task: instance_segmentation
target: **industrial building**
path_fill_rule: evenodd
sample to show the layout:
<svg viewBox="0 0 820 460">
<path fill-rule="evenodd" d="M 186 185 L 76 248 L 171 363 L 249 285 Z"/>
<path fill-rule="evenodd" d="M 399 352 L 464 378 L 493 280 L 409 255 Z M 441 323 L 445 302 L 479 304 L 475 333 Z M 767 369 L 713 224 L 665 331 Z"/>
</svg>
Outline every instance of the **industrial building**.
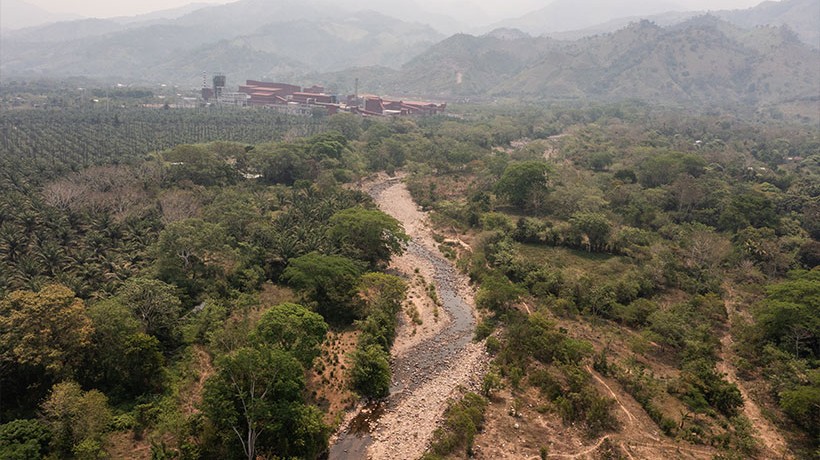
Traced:
<svg viewBox="0 0 820 460">
<path fill-rule="evenodd" d="M 361 97 L 359 103 L 350 111 L 360 113 L 364 115 L 377 116 L 402 115 L 433 115 L 443 113 L 446 108 L 446 103 L 438 104 L 429 102 L 393 100 L 383 98 L 378 96 L 367 95 Z"/>
<path fill-rule="evenodd" d="M 315 85 L 305 88 L 287 83 L 247 80 L 244 85 L 240 85 L 237 92 L 229 92 L 225 91 L 226 77 L 220 73 L 213 77 L 212 86 L 208 88 L 203 77 L 202 99 L 207 103 L 228 105 L 273 107 L 282 110 L 304 113 L 309 109 L 319 108 L 326 110 L 328 114 L 343 112 L 355 113 L 364 116 L 434 115 L 445 112 L 446 103 L 438 104 L 430 102 L 408 101 L 388 99 L 373 95 L 349 95 L 345 102 L 340 102 L 338 96 L 326 93 L 325 87 Z"/>
</svg>

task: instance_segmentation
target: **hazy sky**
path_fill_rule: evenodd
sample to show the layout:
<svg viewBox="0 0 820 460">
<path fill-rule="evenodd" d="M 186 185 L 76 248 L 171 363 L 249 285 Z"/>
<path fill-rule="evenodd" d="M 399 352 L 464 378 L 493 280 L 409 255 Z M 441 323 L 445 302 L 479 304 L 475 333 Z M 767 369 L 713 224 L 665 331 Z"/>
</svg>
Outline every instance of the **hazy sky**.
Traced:
<svg viewBox="0 0 820 460">
<path fill-rule="evenodd" d="M 69 13 L 89 17 L 99 17 L 128 16 L 177 7 L 196 2 L 211 3 L 229 3 L 234 0 L 25 0 L 53 13 Z M 420 4 L 435 9 L 435 5 L 448 4 L 474 4 L 492 15 L 515 16 L 548 4 L 552 0 L 416 0 Z M 675 3 L 691 9 L 709 9 L 713 10 L 722 9 L 746 8 L 760 3 L 764 0 L 671 0 Z M 386 2 L 403 0 L 382 0 Z M 344 0 L 340 0 L 339 4 L 344 4 Z"/>
</svg>

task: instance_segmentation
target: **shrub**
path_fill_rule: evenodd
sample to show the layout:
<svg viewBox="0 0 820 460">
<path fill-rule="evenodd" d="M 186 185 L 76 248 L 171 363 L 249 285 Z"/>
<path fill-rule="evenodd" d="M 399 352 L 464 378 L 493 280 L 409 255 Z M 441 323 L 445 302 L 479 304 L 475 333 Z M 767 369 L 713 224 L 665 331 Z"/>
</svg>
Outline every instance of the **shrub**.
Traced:
<svg viewBox="0 0 820 460">
<path fill-rule="evenodd" d="M 389 361 L 389 353 L 379 346 L 370 344 L 371 345 L 362 345 L 355 350 L 352 356 L 353 366 L 351 370 L 351 382 L 353 389 L 363 396 L 370 398 L 381 398 L 386 397 L 389 393 L 391 379 L 391 375 Z"/>
<path fill-rule="evenodd" d="M 501 343 L 496 337 L 492 337 L 492 336 L 487 338 L 485 345 L 486 350 L 489 354 L 494 355 L 500 351 L 502 347 Z"/>
<path fill-rule="evenodd" d="M 453 453 L 460 448 L 464 449 L 467 455 L 471 457 L 474 438 L 483 424 L 487 401 L 476 393 L 468 393 L 459 401 L 451 401 L 446 409 L 442 426 L 435 431 L 430 449 L 423 459 L 430 460 L 444 457 Z"/>
</svg>

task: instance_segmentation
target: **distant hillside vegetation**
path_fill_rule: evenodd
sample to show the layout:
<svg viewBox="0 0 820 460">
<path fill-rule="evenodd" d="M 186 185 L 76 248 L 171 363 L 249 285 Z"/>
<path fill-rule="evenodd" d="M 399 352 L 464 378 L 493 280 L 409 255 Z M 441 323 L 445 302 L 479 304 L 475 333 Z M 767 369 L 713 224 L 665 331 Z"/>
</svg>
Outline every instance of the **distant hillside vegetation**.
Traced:
<svg viewBox="0 0 820 460">
<path fill-rule="evenodd" d="M 502 21 L 493 27 L 516 28 L 535 36 L 540 35 L 548 35 L 554 38 L 575 39 L 606 33 L 611 33 L 641 19 L 646 19 L 663 26 L 677 24 L 707 13 L 681 10 L 675 4 L 661 1 L 631 0 L 615 3 L 596 0 L 557 0 L 545 7 L 518 18 Z M 765 1 L 754 7 L 745 9 L 712 11 L 709 13 L 740 27 L 749 28 L 760 26 L 789 26 L 803 42 L 815 48 L 820 48 L 820 5 L 817 0 L 781 0 L 779 1 Z"/>
<path fill-rule="evenodd" d="M 234 82 L 249 78 L 287 78 L 297 73 L 304 75 L 317 71 L 328 72 L 356 66 L 399 66 L 444 37 L 428 25 L 406 22 L 372 11 L 351 11 L 327 5 L 321 0 L 306 2 L 290 0 L 273 3 L 260 0 L 243 0 L 225 5 L 203 8 L 171 19 L 150 19 L 126 23 L 113 20 L 87 20 L 66 22 L 12 32 L 0 42 L 0 73 L 9 77 L 55 77 L 82 76 L 96 78 L 118 78 L 132 83 L 169 82 L 195 85 L 201 78 L 202 71 L 222 71 L 228 73 Z"/>
<path fill-rule="evenodd" d="M 817 100 L 820 89 L 820 53 L 804 44 L 787 28 L 766 27 L 744 30 L 711 16 L 702 16 L 669 28 L 661 28 L 647 21 L 635 23 L 615 33 L 569 42 L 504 33 L 509 39 L 500 39 L 498 34 L 477 37 L 466 35 L 454 36 L 438 44 L 405 65 L 394 77 L 393 89 L 411 94 L 425 93 L 432 97 L 453 98 L 488 96 L 545 100 L 586 100 L 609 101 L 631 99 L 677 104 L 741 104 L 764 105 L 805 100 Z"/>
</svg>

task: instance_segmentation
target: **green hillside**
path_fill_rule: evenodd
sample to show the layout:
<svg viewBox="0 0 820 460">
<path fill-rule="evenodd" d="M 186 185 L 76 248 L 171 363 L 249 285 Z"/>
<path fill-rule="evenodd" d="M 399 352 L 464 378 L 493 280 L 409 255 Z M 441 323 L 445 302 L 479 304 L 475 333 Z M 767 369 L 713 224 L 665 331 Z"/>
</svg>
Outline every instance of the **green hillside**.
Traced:
<svg viewBox="0 0 820 460">
<path fill-rule="evenodd" d="M 451 37 L 405 65 L 392 86 L 414 94 L 426 90 L 430 96 L 453 98 L 482 96 L 539 100 L 587 100 L 610 101 L 633 99 L 669 104 L 700 105 L 723 104 L 742 104 L 765 105 L 817 99 L 820 78 L 819 53 L 801 42 L 789 29 L 770 27 L 740 29 L 712 16 L 702 16 L 673 27 L 661 28 L 647 21 L 635 23 L 617 32 L 570 42 L 555 41 L 545 38 L 517 37 L 505 40 L 490 36 L 477 37 L 462 35 Z"/>
</svg>

